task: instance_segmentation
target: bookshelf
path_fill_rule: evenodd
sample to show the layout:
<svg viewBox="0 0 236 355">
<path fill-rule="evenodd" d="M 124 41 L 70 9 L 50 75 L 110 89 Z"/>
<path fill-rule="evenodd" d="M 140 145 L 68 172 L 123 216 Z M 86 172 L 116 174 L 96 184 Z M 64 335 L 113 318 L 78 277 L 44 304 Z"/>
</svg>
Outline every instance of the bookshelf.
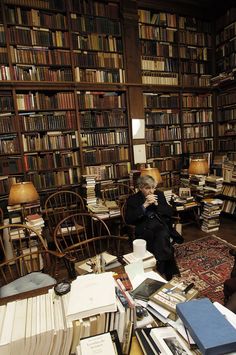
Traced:
<svg viewBox="0 0 236 355">
<path fill-rule="evenodd" d="M 3 0 L 1 4 L 0 23 L 0 70 L 2 77 L 0 85 L 0 159 L 2 163 L 0 174 L 0 195 L 7 194 L 12 181 L 32 180 L 42 194 L 49 190 L 78 185 L 82 174 L 97 174 L 100 180 L 120 180 L 128 177 L 129 171 L 135 168 L 132 144 L 146 144 L 147 162 L 161 170 L 165 185 L 170 186 L 177 180 L 184 155 L 211 153 L 215 145 L 213 128 L 214 116 L 212 92 L 210 81 L 214 43 L 212 39 L 212 22 L 207 20 L 207 15 L 188 6 L 175 5 L 169 6 L 154 2 L 109 0 L 69 0 L 65 5 L 62 1 L 46 0 Z M 132 119 L 146 119 L 146 138 L 134 141 L 131 130 Z M 217 31 L 228 31 L 225 27 L 234 23 L 235 19 L 232 14 L 226 15 L 230 18 L 225 25 L 217 25 Z M 228 34 L 222 34 L 218 37 L 226 43 Z M 232 29 L 229 39 L 234 43 Z"/>
<path fill-rule="evenodd" d="M 199 19 L 195 17 L 185 16 L 179 16 L 179 54 L 180 60 L 181 82 L 183 86 L 198 87 L 206 87 L 210 86 L 210 80 L 212 72 L 212 24 L 208 21 Z"/>
<path fill-rule="evenodd" d="M 182 146 L 181 139 L 182 135 L 181 130 L 179 98 L 179 93 L 164 93 L 144 92 L 143 96 L 145 112 L 145 116 L 146 132 L 145 130 L 147 144 L 146 147 L 147 162 L 153 167 L 157 167 L 161 171 L 165 186 L 173 186 L 175 176 L 178 171 L 181 163 Z"/>
<path fill-rule="evenodd" d="M 213 138 L 214 134 L 213 129 L 213 113 L 212 94 L 207 92 L 207 93 L 195 93 L 183 93 L 182 98 L 182 113 L 183 135 L 183 152 L 191 154 L 199 154 L 213 151 Z"/>
<path fill-rule="evenodd" d="M 78 91 L 77 94 L 80 118 L 80 127 L 82 146 L 86 174 L 97 175 L 99 180 L 118 179 L 128 175 L 131 168 L 130 159 L 129 147 L 128 124 L 126 108 L 126 98 L 124 92 L 96 91 Z"/>
</svg>

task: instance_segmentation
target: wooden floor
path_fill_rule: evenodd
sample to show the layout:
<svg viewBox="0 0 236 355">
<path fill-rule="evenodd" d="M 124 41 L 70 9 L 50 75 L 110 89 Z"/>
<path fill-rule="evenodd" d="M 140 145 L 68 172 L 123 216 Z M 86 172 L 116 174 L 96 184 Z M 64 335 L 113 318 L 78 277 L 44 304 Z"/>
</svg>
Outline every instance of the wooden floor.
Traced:
<svg viewBox="0 0 236 355">
<path fill-rule="evenodd" d="M 225 215 L 222 214 L 220 218 L 220 226 L 219 231 L 212 233 L 219 237 L 228 242 L 236 246 L 236 219 L 229 215 L 223 214 Z M 183 236 L 186 242 L 189 241 L 197 239 L 205 236 L 209 234 L 202 231 L 201 230 L 196 224 L 192 224 L 187 226 L 183 227 Z"/>
</svg>

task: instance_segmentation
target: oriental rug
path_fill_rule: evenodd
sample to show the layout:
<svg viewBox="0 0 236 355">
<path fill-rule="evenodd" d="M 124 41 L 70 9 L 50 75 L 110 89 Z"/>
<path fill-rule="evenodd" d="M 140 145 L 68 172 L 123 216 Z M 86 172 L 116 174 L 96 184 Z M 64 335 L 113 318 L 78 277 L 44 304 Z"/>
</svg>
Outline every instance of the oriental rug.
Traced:
<svg viewBox="0 0 236 355">
<path fill-rule="evenodd" d="M 229 278 L 234 262 L 234 258 L 229 255 L 229 251 L 232 247 L 232 245 L 213 235 L 201 238 L 197 240 L 188 242 L 175 247 L 176 253 L 176 258 L 181 274 L 180 282 L 182 278 L 186 284 L 194 283 L 194 287 L 199 290 L 199 297 L 207 297 L 213 301 L 217 301 L 223 304 L 223 284 L 226 279 Z"/>
</svg>

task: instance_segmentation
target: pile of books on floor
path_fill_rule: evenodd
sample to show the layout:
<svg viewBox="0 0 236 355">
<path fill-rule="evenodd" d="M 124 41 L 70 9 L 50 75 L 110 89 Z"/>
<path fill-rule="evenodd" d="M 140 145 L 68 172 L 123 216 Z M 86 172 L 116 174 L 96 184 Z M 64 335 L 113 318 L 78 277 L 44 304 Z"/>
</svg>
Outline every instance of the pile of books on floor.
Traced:
<svg viewBox="0 0 236 355">
<path fill-rule="evenodd" d="M 212 232 L 217 231 L 219 230 L 220 222 L 220 214 L 222 210 L 223 202 L 223 201 L 219 199 L 209 198 L 203 200 L 204 206 L 203 205 L 203 210 L 201 214 L 201 218 L 203 221 L 201 228 L 204 232 L 208 233 Z"/>
</svg>

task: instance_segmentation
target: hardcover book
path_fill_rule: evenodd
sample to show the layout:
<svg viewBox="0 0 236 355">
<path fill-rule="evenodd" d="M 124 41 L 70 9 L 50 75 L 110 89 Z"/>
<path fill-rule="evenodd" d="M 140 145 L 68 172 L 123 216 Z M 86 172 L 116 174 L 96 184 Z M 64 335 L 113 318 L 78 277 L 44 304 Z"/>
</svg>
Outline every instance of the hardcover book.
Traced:
<svg viewBox="0 0 236 355">
<path fill-rule="evenodd" d="M 212 303 L 208 298 L 204 298 L 202 299 L 198 299 L 183 303 L 178 304 L 176 307 L 177 313 L 185 325 L 193 339 L 198 346 L 203 355 L 208 355 L 225 354 L 231 352 L 236 351 L 236 332 L 234 327 L 229 322 Z"/>
<path fill-rule="evenodd" d="M 148 278 L 147 278 L 134 290 L 132 292 L 132 296 L 135 298 L 140 299 L 146 301 L 148 301 L 150 296 L 163 286 L 165 283 L 163 282 Z"/>
<path fill-rule="evenodd" d="M 158 304 L 169 311 L 170 311 L 170 313 L 168 317 L 173 320 L 176 320 L 177 316 L 176 311 L 176 305 L 180 303 L 185 302 L 197 297 L 198 293 L 197 289 L 192 288 L 187 292 L 185 292 L 186 288 L 189 285 L 186 285 L 182 282 L 172 280 L 167 283 L 166 283 L 150 296 L 150 300 Z"/>
</svg>

